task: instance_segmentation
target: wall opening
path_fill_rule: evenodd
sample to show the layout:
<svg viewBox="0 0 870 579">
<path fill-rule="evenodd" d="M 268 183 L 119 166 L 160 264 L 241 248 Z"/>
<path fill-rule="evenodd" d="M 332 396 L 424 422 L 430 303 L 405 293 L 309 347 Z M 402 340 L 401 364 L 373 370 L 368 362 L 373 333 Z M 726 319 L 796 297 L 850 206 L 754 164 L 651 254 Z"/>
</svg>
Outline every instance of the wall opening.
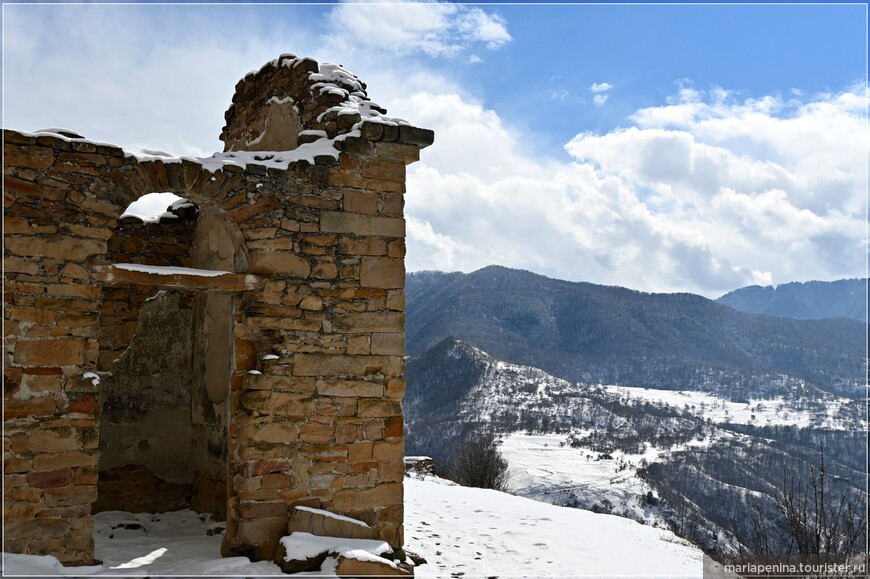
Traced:
<svg viewBox="0 0 870 579">
<path fill-rule="evenodd" d="M 98 497 L 94 510 L 126 510 L 134 512 L 170 511 L 191 507 L 191 459 L 192 454 L 191 393 L 193 378 L 193 296 L 161 290 L 141 305 L 136 328 L 128 347 L 111 367 L 111 373 L 101 384 L 104 388 L 103 405 L 101 417 Z"/>
<path fill-rule="evenodd" d="M 233 361 L 233 294 L 219 291 L 204 291 L 193 283 L 188 287 L 174 275 L 172 287 L 163 287 L 161 273 L 185 269 L 235 271 L 244 264 L 243 250 L 222 215 L 208 209 L 202 211 L 188 200 L 155 193 L 150 209 L 142 210 L 144 199 L 127 209 L 108 244 L 107 261 L 125 268 L 155 274 L 137 283 L 113 283 L 104 289 L 98 370 L 102 375 L 102 400 L 98 494 L 93 512 L 118 509 L 140 512 L 162 512 L 184 508 L 210 513 L 219 521 L 226 517 L 228 403 Z"/>
</svg>

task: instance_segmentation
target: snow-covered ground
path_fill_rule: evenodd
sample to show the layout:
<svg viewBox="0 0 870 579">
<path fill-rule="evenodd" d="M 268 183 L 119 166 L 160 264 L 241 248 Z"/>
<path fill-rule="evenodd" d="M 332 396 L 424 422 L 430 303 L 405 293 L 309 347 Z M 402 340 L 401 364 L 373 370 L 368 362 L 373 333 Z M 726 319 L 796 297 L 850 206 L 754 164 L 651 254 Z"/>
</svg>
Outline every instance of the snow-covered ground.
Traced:
<svg viewBox="0 0 870 579">
<path fill-rule="evenodd" d="M 559 576 L 637 576 L 702 577 L 702 552 L 671 533 L 619 517 L 552 505 L 495 491 L 462 487 L 427 476 L 426 480 L 406 479 L 406 512 L 405 535 L 407 548 L 424 556 L 429 563 L 416 569 L 416 577 L 481 576 L 527 576 L 536 577 Z"/>
<path fill-rule="evenodd" d="M 616 450 L 609 454 L 612 458 L 600 459 L 598 453 L 585 448 L 573 448 L 567 444 L 565 435 L 553 434 L 527 434 L 523 432 L 516 432 L 507 436 L 498 448 L 509 465 L 510 487 L 519 495 L 537 500 L 561 505 L 574 503 L 581 508 L 591 508 L 594 504 L 603 505 L 604 498 L 611 503 L 614 513 L 636 520 L 644 520 L 653 525 L 664 524 L 659 519 L 657 510 L 640 499 L 652 489 L 635 474 L 643 459 L 649 463 L 655 462 L 662 451 L 648 446 L 645 454 L 627 454 Z"/>
<path fill-rule="evenodd" d="M 801 408 L 802 400 L 787 400 L 781 397 L 770 399 L 751 399 L 747 402 L 732 402 L 708 393 L 689 391 L 678 391 L 608 385 L 597 385 L 598 389 L 621 398 L 627 398 L 632 401 L 641 401 L 666 405 L 689 411 L 694 415 L 705 419 L 709 418 L 713 423 L 752 424 L 760 426 L 771 425 L 826 428 L 834 430 L 852 428 L 853 424 L 844 424 L 837 417 L 842 407 L 850 402 L 848 399 L 835 397 L 817 401 L 823 412 L 819 412 L 819 408 Z"/>
<path fill-rule="evenodd" d="M 406 547 L 429 561 L 416 570 L 416 577 L 475 576 L 635 576 L 700 577 L 702 573 L 702 552 L 667 532 L 617 517 L 551 505 L 494 491 L 462 487 L 430 476 L 426 480 L 406 479 Z M 208 536 L 209 529 L 218 530 L 208 519 L 188 510 L 155 515 L 108 512 L 96 515 L 96 557 L 104 562 L 100 566 L 64 568 L 52 557 L 4 554 L 3 575 L 48 576 L 268 576 L 281 575 L 280 569 L 271 562 L 252 563 L 244 557 L 220 558 L 220 532 Z M 326 570 L 319 576 L 335 576 Z"/>
<path fill-rule="evenodd" d="M 3 553 L 3 575 L 59 576 L 194 576 L 201 575 L 224 576 L 253 576 L 282 575 L 280 568 L 272 562 L 252 562 L 246 557 L 220 558 L 221 533 L 206 534 L 213 525 L 212 520 L 188 510 L 167 513 L 153 514 L 134 514 L 117 511 L 109 511 L 95 515 L 95 556 L 103 565 L 86 567 L 63 567 L 55 558 Z"/>
</svg>

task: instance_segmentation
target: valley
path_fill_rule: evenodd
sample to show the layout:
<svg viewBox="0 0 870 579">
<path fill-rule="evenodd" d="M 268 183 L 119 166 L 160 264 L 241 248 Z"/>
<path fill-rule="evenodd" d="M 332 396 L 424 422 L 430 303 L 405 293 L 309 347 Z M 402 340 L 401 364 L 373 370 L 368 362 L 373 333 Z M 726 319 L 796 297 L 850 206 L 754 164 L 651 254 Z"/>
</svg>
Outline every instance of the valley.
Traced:
<svg viewBox="0 0 870 579">
<path fill-rule="evenodd" d="M 450 328 L 450 335 L 424 351 L 419 343 L 409 343 L 409 352 L 420 352 L 407 361 L 406 453 L 433 456 L 439 473 L 449 474 L 451 451 L 471 434 L 493 432 L 510 472 L 509 485 L 512 493 L 547 503 L 618 515 L 649 525 L 668 529 L 713 553 L 729 553 L 749 531 L 750 517 L 761 513 L 775 521 L 785 481 L 808 486 L 823 459 L 831 491 L 866 504 L 866 406 L 859 374 L 846 371 L 864 365 L 861 350 L 842 341 L 842 334 L 854 337 L 855 321 L 841 319 L 837 336 L 814 335 L 819 351 L 806 340 L 801 354 L 783 357 L 778 367 L 736 364 L 722 365 L 683 357 L 680 370 L 671 372 L 667 358 L 648 349 L 641 365 L 623 375 L 611 370 L 600 374 L 620 379 L 602 383 L 582 360 L 570 368 L 569 357 L 559 356 L 562 372 L 552 371 L 554 358 L 537 352 L 561 342 L 551 336 L 531 339 L 528 328 L 478 313 L 471 317 L 469 308 L 496 311 L 488 305 L 468 306 L 470 298 L 456 287 L 466 274 L 424 274 L 437 280 L 443 275 L 448 287 L 409 290 L 409 309 L 418 321 L 424 314 L 414 300 L 430 294 L 429 305 L 443 299 L 444 310 L 429 315 L 438 327 Z M 794 324 L 817 323 L 742 314 L 750 318 L 749 325 Z M 764 346 L 751 339 L 734 340 L 745 352 L 760 351 Z M 515 303 L 526 290 L 513 287 L 514 314 L 535 308 Z M 501 354 L 497 356 L 473 341 L 484 334 Z M 409 328 L 409 336 L 434 335 L 432 328 Z M 632 318 L 658 324 L 656 316 L 637 311 Z M 627 341 L 614 350 L 614 359 L 634 346 Z M 543 363 L 538 366 L 515 361 L 533 358 Z M 524 351 L 519 345 L 519 335 L 531 345 Z M 507 271 L 509 280 L 527 274 Z M 453 320 L 456 310 L 471 318 Z M 545 285 L 550 282 L 536 276 L 530 279 Z M 829 348 L 832 358 L 818 354 Z M 649 326 L 636 329 L 642 336 Z"/>
</svg>

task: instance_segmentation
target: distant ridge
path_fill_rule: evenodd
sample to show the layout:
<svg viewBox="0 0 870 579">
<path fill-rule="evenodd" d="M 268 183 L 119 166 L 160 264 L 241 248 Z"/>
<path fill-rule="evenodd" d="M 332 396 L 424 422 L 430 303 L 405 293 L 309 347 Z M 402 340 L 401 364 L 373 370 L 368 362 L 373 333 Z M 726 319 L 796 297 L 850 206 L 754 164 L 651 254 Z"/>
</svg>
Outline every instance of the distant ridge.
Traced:
<svg viewBox="0 0 870 579">
<path fill-rule="evenodd" d="M 744 312 L 804 320 L 843 317 L 866 322 L 867 301 L 866 297 L 867 279 L 844 279 L 835 281 L 816 281 L 787 283 L 776 286 L 749 286 L 729 292 L 715 301 Z"/>
<path fill-rule="evenodd" d="M 795 320 L 746 313 L 694 294 L 652 294 L 616 287 L 556 280 L 525 271 L 492 266 L 470 273 L 415 272 L 407 275 L 407 354 L 417 357 L 448 337 L 464 340 L 501 360 L 536 367 L 565 380 L 679 389 L 708 389 L 713 385 L 744 393 L 756 390 L 759 379 L 770 384 L 793 379 L 806 381 L 808 387 L 855 397 L 863 385 L 866 326 L 853 319 Z"/>
</svg>

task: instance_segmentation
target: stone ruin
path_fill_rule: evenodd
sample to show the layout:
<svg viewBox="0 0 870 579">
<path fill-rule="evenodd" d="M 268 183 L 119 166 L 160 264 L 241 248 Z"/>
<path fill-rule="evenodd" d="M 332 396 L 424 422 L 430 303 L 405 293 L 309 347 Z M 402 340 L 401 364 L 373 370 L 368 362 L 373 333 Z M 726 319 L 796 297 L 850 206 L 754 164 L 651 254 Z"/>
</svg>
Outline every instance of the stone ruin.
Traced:
<svg viewBox="0 0 870 579">
<path fill-rule="evenodd" d="M 54 555 L 67 564 L 94 563 L 93 513 L 113 509 L 154 512 L 191 508 L 227 522 L 221 554 L 270 559 L 299 507 L 321 509 L 363 521 L 372 528 L 370 535 L 399 550 L 403 543 L 404 253 L 403 199 L 406 169 L 433 140 L 433 133 L 389 116 L 367 97 L 365 85 L 346 69 L 284 54 L 238 82 L 221 136 L 226 151 L 207 158 L 172 157 L 161 153 L 135 153 L 57 129 L 32 134 L 4 130 L 4 262 L 5 270 L 4 433 L 4 535 L 6 552 Z M 123 215 L 127 207 L 144 194 L 167 191 L 183 197 L 157 223 Z"/>
</svg>

